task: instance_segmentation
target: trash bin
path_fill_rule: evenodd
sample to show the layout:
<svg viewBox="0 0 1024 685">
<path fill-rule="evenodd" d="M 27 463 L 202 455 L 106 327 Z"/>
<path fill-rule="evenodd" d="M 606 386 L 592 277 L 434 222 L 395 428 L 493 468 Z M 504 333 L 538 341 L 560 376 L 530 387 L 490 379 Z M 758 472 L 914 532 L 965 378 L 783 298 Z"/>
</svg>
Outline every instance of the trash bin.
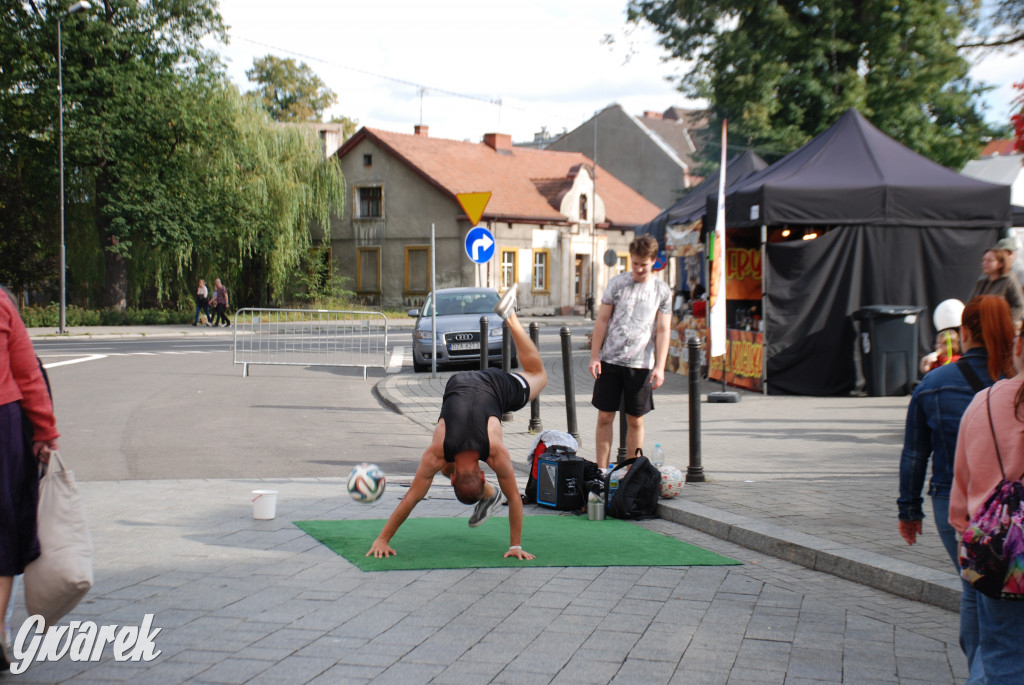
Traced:
<svg viewBox="0 0 1024 685">
<path fill-rule="evenodd" d="M 860 322 L 860 345 L 867 393 L 871 396 L 893 396 L 909 394 L 917 382 L 918 332 L 918 319 L 926 307 L 894 305 L 873 305 L 863 307 L 854 313 L 854 318 Z"/>
</svg>

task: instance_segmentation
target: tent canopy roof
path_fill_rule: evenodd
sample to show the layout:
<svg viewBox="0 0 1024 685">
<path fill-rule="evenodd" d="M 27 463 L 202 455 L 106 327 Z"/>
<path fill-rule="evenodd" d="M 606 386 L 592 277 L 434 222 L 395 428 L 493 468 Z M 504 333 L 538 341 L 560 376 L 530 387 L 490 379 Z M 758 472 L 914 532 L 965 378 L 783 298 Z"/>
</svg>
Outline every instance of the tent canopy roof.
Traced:
<svg viewBox="0 0 1024 685">
<path fill-rule="evenodd" d="M 803 146 L 772 165 L 730 186 L 726 194 L 726 214 L 728 227 L 746 227 L 764 224 L 921 226 L 975 228 L 992 227 L 1001 228 L 1010 226 L 1010 187 L 969 178 L 921 156 L 878 130 L 858 111 L 851 107 L 830 127 Z M 715 191 L 707 196 L 705 209 L 709 224 L 714 222 L 718 195 Z"/>
<path fill-rule="evenodd" d="M 717 169 L 701 183 L 693 188 L 683 197 L 669 208 L 663 211 L 653 220 L 634 229 L 635 235 L 649 234 L 656 238 L 663 247 L 665 242 L 665 230 L 667 226 L 690 223 L 704 216 L 707 198 L 710 193 L 717 193 L 720 173 Z M 764 169 L 769 165 L 754 152 L 748 149 L 727 162 L 726 177 L 727 187 L 740 181 L 752 173 Z"/>
</svg>

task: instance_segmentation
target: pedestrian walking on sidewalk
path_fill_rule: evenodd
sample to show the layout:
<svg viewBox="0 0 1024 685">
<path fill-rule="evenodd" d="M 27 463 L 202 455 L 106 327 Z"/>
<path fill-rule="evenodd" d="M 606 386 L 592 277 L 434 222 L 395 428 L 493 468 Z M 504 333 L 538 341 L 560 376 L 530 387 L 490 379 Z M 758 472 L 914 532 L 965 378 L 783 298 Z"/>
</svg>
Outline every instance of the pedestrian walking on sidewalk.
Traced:
<svg viewBox="0 0 1024 685">
<path fill-rule="evenodd" d="M 962 537 L 967 528 L 971 515 L 978 510 L 1003 478 L 1016 479 L 1024 472 L 1024 338 L 1017 336 L 1012 345 L 1012 362 L 1017 374 L 1014 378 L 997 382 L 987 391 L 976 395 L 962 417 L 955 456 L 954 478 L 950 498 L 950 523 Z M 977 648 L 973 659 L 969 659 L 968 685 L 1024 683 L 1024 642 L 1020 636 L 1020 627 L 1024 622 L 1024 602 L 993 598 L 972 589 L 974 606 L 961 602 L 961 627 L 970 622 L 977 631 Z M 961 643 L 970 638 L 961 633 Z M 973 614 L 965 619 L 964 614 L 973 610 Z"/>
<path fill-rule="evenodd" d="M 500 507 L 503 494 L 509 505 L 510 546 L 503 556 L 527 560 L 535 557 L 522 548 L 523 507 L 509 451 L 503 441 L 500 421 L 502 414 L 520 409 L 537 397 L 546 385 L 547 377 L 541 356 L 515 313 L 516 285 L 512 286 L 493 308 L 507 323 L 518 352 L 521 371 L 513 374 L 492 368 L 457 373 L 448 379 L 438 422 L 429 445 L 424 452 L 409 491 L 401 500 L 366 555 L 381 558 L 398 553 L 388 544 L 415 507 L 427 494 L 437 473 L 450 478 L 457 497 L 461 503 L 476 505 L 469 519 L 469 527 L 479 526 Z M 497 476 L 498 487 L 486 481 L 480 462 L 486 463 Z"/>
<path fill-rule="evenodd" d="M 931 477 L 928 489 L 939 537 L 959 574 L 958 544 L 956 532 L 950 522 L 950 493 L 953 481 L 954 459 L 961 418 L 977 392 L 992 385 L 998 379 L 1012 374 L 1011 344 L 1014 332 L 1009 306 L 1003 297 L 989 295 L 971 299 L 961 314 L 960 334 L 964 351 L 960 360 L 929 371 L 914 391 L 908 408 L 899 476 L 899 533 L 909 545 L 914 545 L 922 532 L 923 508 L 922 492 L 929 463 L 931 459 Z M 964 581 L 961 612 L 961 644 L 969 664 L 977 648 L 977 626 L 972 622 L 975 590 Z"/>
<path fill-rule="evenodd" d="M 214 282 L 214 295 L 210 303 L 215 305 L 214 321 L 213 326 L 218 326 L 222 325 L 228 327 L 232 324 L 226 315 L 226 311 L 229 303 L 229 298 L 227 289 L 218 277 Z"/>
<path fill-rule="evenodd" d="M 38 466 L 49 462 L 51 452 L 58 449 L 58 433 L 52 404 L 46 381 L 14 299 L 6 289 L 0 288 L 0 523 L 0 621 L 6 617 L 12 591 L 14 576 L 22 574 L 26 566 L 40 555 L 40 550 L 36 527 L 38 499 Z M 0 672 L 7 670 L 10 664 L 10 639 L 5 625 L 0 634 Z"/>
<path fill-rule="evenodd" d="M 195 296 L 195 310 L 193 326 L 198 326 L 200 313 L 204 314 L 206 320 L 205 322 L 208 327 L 210 323 L 209 292 L 204 279 L 199 279 L 198 286 Z"/>
<path fill-rule="evenodd" d="M 592 336 L 589 370 L 595 380 L 591 404 L 598 410 L 595 443 L 595 455 L 598 466 L 607 469 L 610 459 L 615 415 L 624 400 L 627 419 L 627 454 L 633 455 L 644 443 L 644 415 L 653 410 L 653 391 L 663 384 L 670 337 L 672 289 L 663 281 L 654 277 L 653 266 L 658 250 L 658 241 L 649 235 L 642 235 L 630 243 L 631 272 L 612 277 L 603 294 Z"/>
</svg>

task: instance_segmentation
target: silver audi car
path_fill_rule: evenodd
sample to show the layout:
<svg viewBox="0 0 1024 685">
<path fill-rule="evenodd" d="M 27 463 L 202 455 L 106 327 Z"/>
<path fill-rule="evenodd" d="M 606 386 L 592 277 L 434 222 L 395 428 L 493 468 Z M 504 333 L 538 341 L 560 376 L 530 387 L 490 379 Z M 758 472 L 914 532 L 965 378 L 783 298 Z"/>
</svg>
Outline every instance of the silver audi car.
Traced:
<svg viewBox="0 0 1024 685">
<path fill-rule="evenodd" d="M 437 354 L 437 367 L 456 364 L 480 367 L 480 350 L 481 316 L 488 316 L 488 357 L 490 365 L 500 365 L 502 350 L 502 319 L 492 310 L 499 298 L 498 292 L 489 288 L 461 287 L 440 290 L 427 296 L 422 308 L 409 310 L 408 315 L 417 319 L 413 331 L 412 350 L 414 371 L 420 372 L 430 370 L 432 354 Z M 436 341 L 432 344 L 433 306 L 436 298 L 437 305 L 436 326 Z M 512 368 L 517 366 L 514 344 L 512 350 Z"/>
</svg>

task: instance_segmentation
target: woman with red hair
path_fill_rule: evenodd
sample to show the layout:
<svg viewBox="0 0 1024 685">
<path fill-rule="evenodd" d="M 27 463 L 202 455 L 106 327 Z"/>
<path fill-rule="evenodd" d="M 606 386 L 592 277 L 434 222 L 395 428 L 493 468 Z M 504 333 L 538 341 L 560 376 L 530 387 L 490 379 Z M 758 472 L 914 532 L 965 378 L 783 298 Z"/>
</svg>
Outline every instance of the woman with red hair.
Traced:
<svg viewBox="0 0 1024 685">
<path fill-rule="evenodd" d="M 1018 373 L 1016 377 L 998 382 L 985 392 L 977 394 L 963 415 L 955 455 L 954 479 L 950 499 L 949 520 L 961 537 L 968 527 L 971 515 L 978 510 L 1003 478 L 1018 479 L 1024 471 L 1024 339 L 1017 337 L 1012 346 L 1013 365 Z M 961 602 L 961 643 L 965 624 L 972 623 L 976 629 L 977 650 L 973 660 L 969 660 L 970 672 L 968 683 L 1024 683 L 1024 642 L 1020 637 L 1020 627 L 1024 621 L 1024 602 L 994 598 L 970 588 L 975 601 L 973 606 Z M 1009 535 L 1006 546 L 1011 547 Z"/>
<path fill-rule="evenodd" d="M 959 361 L 929 371 L 915 389 L 908 408 L 904 444 L 901 456 L 898 506 L 899 510 L 899 534 L 912 546 L 922 532 L 923 508 L 922 491 L 930 458 L 932 466 L 928 490 L 940 539 L 959 574 L 958 545 L 956 532 L 949 522 L 950 494 L 953 481 L 953 465 L 961 417 L 978 391 L 992 385 L 997 379 L 1013 375 L 1011 352 L 1014 329 L 1008 305 L 1002 297 L 987 295 L 970 300 L 962 313 L 960 332 L 963 354 Z M 975 590 L 964 581 L 961 611 L 961 645 L 970 664 L 977 647 L 977 625 L 966 620 L 974 616 Z"/>
</svg>

